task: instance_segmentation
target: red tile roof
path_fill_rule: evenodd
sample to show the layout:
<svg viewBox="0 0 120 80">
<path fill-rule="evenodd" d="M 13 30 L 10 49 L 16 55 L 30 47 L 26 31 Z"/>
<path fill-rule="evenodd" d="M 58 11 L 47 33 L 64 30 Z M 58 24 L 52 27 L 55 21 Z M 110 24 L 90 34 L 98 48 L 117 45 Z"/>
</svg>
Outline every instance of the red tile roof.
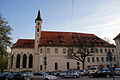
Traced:
<svg viewBox="0 0 120 80">
<path fill-rule="evenodd" d="M 87 37 L 92 41 L 93 41 L 96 46 L 102 46 L 109 47 L 107 46 L 111 47 L 115 47 L 114 46 L 113 44 L 109 44 L 109 43 L 101 39 L 93 34 L 80 33 L 72 32 L 58 32 L 46 31 L 42 31 L 40 41 L 39 46 L 45 46 L 43 45 L 50 46 L 69 46 L 73 44 L 74 42 L 75 44 L 75 38 L 80 37 Z M 32 39 L 19 39 L 13 46 L 13 48 L 17 47 L 24 48 L 28 48 L 26 47 L 31 48 L 32 47 L 33 49 L 34 45 L 34 40 Z"/>
<path fill-rule="evenodd" d="M 114 40 L 120 38 L 120 33 L 113 39 Z"/>
<path fill-rule="evenodd" d="M 34 39 L 18 39 L 18 41 L 14 44 L 12 48 L 33 48 L 34 46 Z"/>
</svg>

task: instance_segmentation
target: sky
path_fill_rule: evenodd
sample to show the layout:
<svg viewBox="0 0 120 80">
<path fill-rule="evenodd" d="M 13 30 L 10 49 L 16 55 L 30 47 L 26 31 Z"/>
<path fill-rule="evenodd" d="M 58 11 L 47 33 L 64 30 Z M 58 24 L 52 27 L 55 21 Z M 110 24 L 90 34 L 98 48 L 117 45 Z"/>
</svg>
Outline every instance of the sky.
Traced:
<svg viewBox="0 0 120 80">
<path fill-rule="evenodd" d="M 14 43 L 19 39 L 34 39 L 35 37 L 35 19 L 37 16 L 38 11 L 40 8 L 41 16 L 43 21 L 42 26 L 42 31 L 51 31 L 70 32 L 89 33 L 94 34 L 99 37 L 102 38 L 106 37 L 107 38 L 113 43 L 114 42 L 113 39 L 114 38 L 120 33 L 120 0 L 0 0 L 0 14 L 3 16 L 1 17 L 5 17 L 7 21 L 9 21 L 8 25 L 9 24 L 13 30 L 12 31 L 12 36 L 11 34 L 12 40 L 13 44 Z"/>
</svg>

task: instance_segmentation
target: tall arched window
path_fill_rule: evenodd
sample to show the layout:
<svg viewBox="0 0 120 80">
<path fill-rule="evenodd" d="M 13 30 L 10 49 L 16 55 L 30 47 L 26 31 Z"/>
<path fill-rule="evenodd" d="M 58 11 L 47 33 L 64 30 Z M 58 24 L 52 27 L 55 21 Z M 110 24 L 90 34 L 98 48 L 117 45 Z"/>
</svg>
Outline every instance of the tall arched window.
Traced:
<svg viewBox="0 0 120 80">
<path fill-rule="evenodd" d="M 11 59 L 11 69 L 13 65 L 13 60 L 14 54 L 12 54 Z"/>
<path fill-rule="evenodd" d="M 27 58 L 26 54 L 23 55 L 23 60 L 22 67 L 25 68 L 26 68 L 26 64 Z"/>
<path fill-rule="evenodd" d="M 42 70 L 42 65 L 40 65 L 40 70 Z"/>
<path fill-rule="evenodd" d="M 20 54 L 17 54 L 16 64 L 16 68 L 20 68 Z"/>
<path fill-rule="evenodd" d="M 69 62 L 67 62 L 67 69 L 70 69 L 69 64 Z"/>
<path fill-rule="evenodd" d="M 58 65 L 59 64 L 55 63 L 55 70 L 58 70 Z"/>
<path fill-rule="evenodd" d="M 29 56 L 29 68 L 32 68 L 33 66 L 33 55 L 31 53 Z"/>
</svg>

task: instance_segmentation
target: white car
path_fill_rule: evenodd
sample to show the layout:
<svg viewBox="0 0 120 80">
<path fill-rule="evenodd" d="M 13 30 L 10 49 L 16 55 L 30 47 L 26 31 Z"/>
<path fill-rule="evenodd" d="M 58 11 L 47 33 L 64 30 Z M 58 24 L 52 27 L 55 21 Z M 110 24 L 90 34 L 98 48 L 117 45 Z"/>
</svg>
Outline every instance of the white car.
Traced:
<svg viewBox="0 0 120 80">
<path fill-rule="evenodd" d="M 99 69 L 96 67 L 90 67 L 89 72 L 89 74 L 94 73 Z"/>
<path fill-rule="evenodd" d="M 57 80 L 57 77 L 52 75 L 49 75 L 45 72 L 36 72 L 38 73 L 34 73 L 33 76 L 34 80 Z"/>
</svg>

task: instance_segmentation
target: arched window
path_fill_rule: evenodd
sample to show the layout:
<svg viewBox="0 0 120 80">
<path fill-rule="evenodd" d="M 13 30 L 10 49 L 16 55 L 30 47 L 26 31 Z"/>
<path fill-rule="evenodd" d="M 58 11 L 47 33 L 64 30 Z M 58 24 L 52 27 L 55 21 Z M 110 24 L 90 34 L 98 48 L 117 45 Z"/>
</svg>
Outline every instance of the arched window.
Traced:
<svg viewBox="0 0 120 80">
<path fill-rule="evenodd" d="M 12 54 L 11 59 L 11 69 L 13 65 L 13 60 L 14 54 Z"/>
<path fill-rule="evenodd" d="M 17 54 L 16 64 L 16 68 L 20 68 L 20 54 Z"/>
<path fill-rule="evenodd" d="M 59 64 L 55 63 L 55 70 L 58 70 L 58 65 Z"/>
<path fill-rule="evenodd" d="M 42 65 L 40 65 L 40 70 L 42 70 Z"/>
<path fill-rule="evenodd" d="M 67 62 L 67 69 L 70 69 L 69 64 L 69 62 Z"/>
<path fill-rule="evenodd" d="M 77 61 L 77 65 L 80 65 L 79 61 L 78 63 Z"/>
<path fill-rule="evenodd" d="M 25 53 L 23 56 L 23 62 L 22 67 L 25 68 L 26 68 L 26 65 L 27 57 Z"/>
<path fill-rule="evenodd" d="M 31 53 L 29 56 L 29 68 L 32 68 L 33 66 L 33 55 Z"/>
</svg>

